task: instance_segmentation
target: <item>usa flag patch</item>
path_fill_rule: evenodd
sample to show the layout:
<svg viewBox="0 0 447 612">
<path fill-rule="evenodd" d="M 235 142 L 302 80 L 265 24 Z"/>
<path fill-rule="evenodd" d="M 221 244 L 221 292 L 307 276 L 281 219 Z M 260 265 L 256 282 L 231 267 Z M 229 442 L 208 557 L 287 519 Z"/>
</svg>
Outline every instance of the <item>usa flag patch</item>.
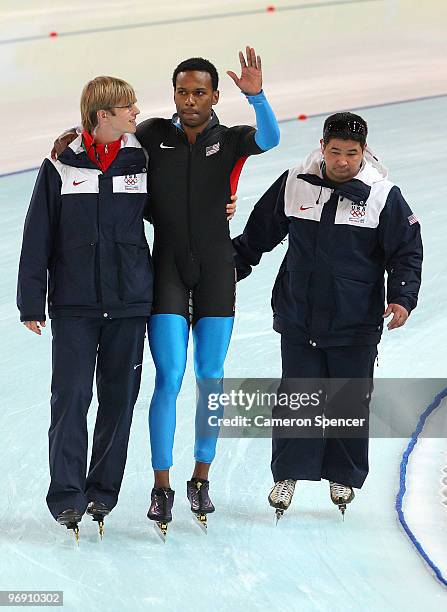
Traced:
<svg viewBox="0 0 447 612">
<path fill-rule="evenodd" d="M 216 153 L 220 150 L 220 142 L 216 143 L 216 144 L 206 147 L 206 156 L 208 156 L 212 155 Z"/>
<path fill-rule="evenodd" d="M 418 220 L 415 214 L 411 214 L 408 218 L 408 221 L 410 226 L 418 222 Z"/>
</svg>

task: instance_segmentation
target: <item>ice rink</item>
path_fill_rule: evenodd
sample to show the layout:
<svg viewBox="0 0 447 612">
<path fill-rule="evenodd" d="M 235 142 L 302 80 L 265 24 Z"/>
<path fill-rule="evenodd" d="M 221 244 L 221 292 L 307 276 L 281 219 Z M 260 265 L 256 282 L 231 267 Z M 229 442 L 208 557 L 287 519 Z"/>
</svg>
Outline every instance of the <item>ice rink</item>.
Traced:
<svg viewBox="0 0 447 612">
<path fill-rule="evenodd" d="M 77 547 L 71 534 L 55 523 L 44 504 L 48 483 L 47 447 L 51 341 L 48 327 L 39 339 L 20 325 L 15 304 L 16 275 L 23 223 L 39 164 L 57 134 L 78 121 L 78 100 L 83 83 L 99 73 L 120 76 L 135 84 L 143 117 L 172 114 L 170 74 L 180 60 L 199 53 L 215 62 L 221 75 L 221 101 L 216 111 L 223 123 L 252 122 L 252 113 L 224 71 L 237 67 L 237 51 L 249 42 L 262 53 L 266 92 L 281 121 L 281 146 L 246 163 L 239 186 L 238 212 L 231 224 L 232 236 L 240 233 L 254 203 L 275 178 L 318 145 L 324 116 L 338 109 L 359 112 L 368 121 L 371 145 L 421 222 L 425 252 L 422 290 L 418 307 L 404 328 L 383 334 L 376 377 L 434 379 L 419 392 L 421 414 L 447 379 L 446 350 L 447 263 L 443 223 L 447 223 L 445 167 L 447 148 L 446 24 L 447 8 L 444 2 L 403 0 L 278 2 L 275 11 L 266 12 L 266 4 L 250 1 L 164 3 L 113 0 L 108 2 L 0 2 L 0 60 L 4 86 L 0 101 L 3 141 L 0 157 L 1 387 L 0 414 L 2 481 L 0 496 L 0 590 L 63 590 L 65 610 L 232 610 L 355 611 L 441 611 L 447 609 L 447 589 L 434 579 L 399 526 L 394 505 L 399 485 L 399 464 L 408 439 L 372 439 L 369 476 L 343 521 L 330 501 L 326 483 L 299 483 L 290 509 L 277 527 L 266 498 L 271 486 L 269 439 L 221 439 L 211 473 L 213 500 L 217 508 L 206 536 L 192 522 L 184 488 L 192 468 L 195 384 L 190 362 L 179 399 L 172 485 L 176 492 L 173 521 L 166 545 L 161 544 L 146 516 L 152 484 L 147 415 L 155 374 L 148 347 L 145 352 L 142 387 L 134 415 L 126 471 L 118 505 L 107 521 L 105 540 L 99 541 L 95 524 L 84 518 L 81 524 L 81 545 Z M 264 258 L 250 277 L 238 286 L 236 323 L 225 370 L 226 377 L 275 377 L 280 375 L 279 337 L 271 328 L 270 292 L 286 247 L 286 243 Z M 412 523 L 429 539 L 434 554 L 447 557 L 447 506 L 441 502 L 441 470 L 447 463 L 447 440 L 438 438 L 413 456 L 408 476 Z M 435 416 L 445 424 L 447 405 L 442 402 Z M 93 404 L 88 418 L 93 426 L 96 408 Z M 295 119 L 301 112 L 310 116 L 305 122 Z M 428 490 L 427 498 L 417 500 L 417 494 Z"/>
</svg>

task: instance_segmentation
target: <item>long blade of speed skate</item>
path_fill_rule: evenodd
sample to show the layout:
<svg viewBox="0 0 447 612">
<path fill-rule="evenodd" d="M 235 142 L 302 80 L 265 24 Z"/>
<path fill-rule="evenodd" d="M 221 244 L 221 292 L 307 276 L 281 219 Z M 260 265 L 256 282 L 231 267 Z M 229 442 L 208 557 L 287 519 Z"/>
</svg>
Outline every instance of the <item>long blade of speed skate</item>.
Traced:
<svg viewBox="0 0 447 612">
<path fill-rule="evenodd" d="M 207 515 L 205 514 L 199 514 L 193 513 L 193 522 L 198 525 L 205 534 L 207 534 Z"/>
<path fill-rule="evenodd" d="M 79 546 L 80 537 L 79 528 L 77 523 L 68 523 L 64 526 L 66 526 L 68 530 L 72 530 L 75 537 L 75 540 L 78 546 Z"/>
<path fill-rule="evenodd" d="M 275 514 L 275 525 L 277 525 L 280 519 L 283 515 L 284 513 L 284 509 L 281 509 L 277 508 Z"/>
<path fill-rule="evenodd" d="M 80 537 L 78 525 L 76 523 L 76 526 L 72 527 L 75 537 L 76 542 L 79 547 L 79 545 Z"/>
<path fill-rule="evenodd" d="M 156 533 L 163 543 L 166 543 L 168 528 L 168 523 L 158 522 L 154 521 L 154 528 Z"/>
<path fill-rule="evenodd" d="M 59 520 L 58 521 L 60 524 L 65 525 L 68 530 L 72 530 L 75 537 L 75 541 L 79 547 L 80 535 L 78 523 L 77 521 L 65 521 L 63 522 Z"/>
<path fill-rule="evenodd" d="M 97 523 L 98 525 L 98 529 L 99 535 L 101 540 L 103 540 L 104 532 L 104 518 L 108 515 L 101 513 L 93 513 L 92 516 L 93 521 Z"/>
</svg>

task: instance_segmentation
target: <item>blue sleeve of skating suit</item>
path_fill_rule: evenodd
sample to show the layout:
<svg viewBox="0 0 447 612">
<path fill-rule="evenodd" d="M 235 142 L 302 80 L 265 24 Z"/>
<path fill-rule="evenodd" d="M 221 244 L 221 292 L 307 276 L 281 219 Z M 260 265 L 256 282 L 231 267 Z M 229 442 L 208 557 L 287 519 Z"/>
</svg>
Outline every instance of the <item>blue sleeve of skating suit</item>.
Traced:
<svg viewBox="0 0 447 612">
<path fill-rule="evenodd" d="M 278 123 L 274 113 L 262 89 L 259 94 L 253 95 L 246 95 L 247 100 L 254 108 L 256 116 L 256 123 L 257 129 L 255 135 L 255 142 L 263 151 L 267 151 L 278 145 L 280 140 L 280 131 Z"/>
</svg>

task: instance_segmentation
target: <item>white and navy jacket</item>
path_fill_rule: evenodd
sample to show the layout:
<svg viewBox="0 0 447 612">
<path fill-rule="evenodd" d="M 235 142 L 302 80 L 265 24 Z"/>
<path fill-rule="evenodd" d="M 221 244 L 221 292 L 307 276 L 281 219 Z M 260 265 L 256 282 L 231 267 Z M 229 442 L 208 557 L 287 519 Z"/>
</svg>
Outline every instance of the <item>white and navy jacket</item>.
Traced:
<svg viewBox="0 0 447 612">
<path fill-rule="evenodd" d="M 323 161 L 320 150 L 312 152 L 301 165 L 287 171 L 271 186 L 254 207 L 243 233 L 233 240 L 238 278 L 244 278 L 260 260 L 263 253 L 270 251 L 289 234 L 288 249 L 273 288 L 272 305 L 274 316 L 274 329 L 280 333 L 291 334 L 306 343 L 321 347 L 378 344 L 382 332 L 385 295 L 384 277 L 387 270 L 387 302 L 399 304 L 411 312 L 416 306 L 421 281 L 422 247 L 419 223 L 397 187 L 387 179 L 387 172 L 367 148 L 362 166 L 356 177 L 345 183 L 331 183 L 322 175 Z"/>
<path fill-rule="evenodd" d="M 45 298 L 48 292 L 48 310 L 50 318 L 73 316 L 106 317 L 149 316 L 152 302 L 152 270 L 149 248 L 144 234 L 143 213 L 147 198 L 146 154 L 134 135 L 126 134 L 122 139 L 121 148 L 112 164 L 104 174 L 86 155 L 80 136 L 62 153 L 57 162 L 45 158 L 40 169 L 26 218 L 19 269 L 17 300 L 21 320 L 45 320 Z"/>
</svg>

